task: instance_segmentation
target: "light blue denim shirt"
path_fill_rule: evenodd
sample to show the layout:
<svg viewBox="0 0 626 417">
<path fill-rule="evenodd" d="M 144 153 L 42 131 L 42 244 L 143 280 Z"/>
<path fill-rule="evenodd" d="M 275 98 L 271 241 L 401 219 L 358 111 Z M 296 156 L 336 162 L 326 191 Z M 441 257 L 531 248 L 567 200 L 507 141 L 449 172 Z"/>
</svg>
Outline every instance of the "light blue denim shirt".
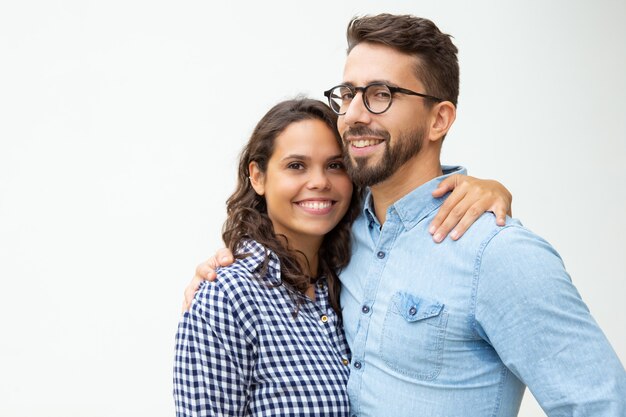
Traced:
<svg viewBox="0 0 626 417">
<path fill-rule="evenodd" d="M 485 213 L 458 242 L 448 239 L 437 245 L 426 230 L 444 199 L 434 199 L 431 194 L 443 176 L 421 186 L 389 207 L 383 228 L 375 217 L 370 193 L 366 195 L 364 211 L 353 225 L 354 247 L 350 264 L 341 274 L 343 289 L 341 295 L 346 336 L 352 353 L 348 390 L 352 416 L 446 416 L 517 416 L 526 384 L 548 416 L 626 416 L 626 372 L 571 281 L 557 252 L 545 241 L 523 227 L 519 221 L 508 218 L 506 227 L 497 227 L 493 214 Z"/>
</svg>

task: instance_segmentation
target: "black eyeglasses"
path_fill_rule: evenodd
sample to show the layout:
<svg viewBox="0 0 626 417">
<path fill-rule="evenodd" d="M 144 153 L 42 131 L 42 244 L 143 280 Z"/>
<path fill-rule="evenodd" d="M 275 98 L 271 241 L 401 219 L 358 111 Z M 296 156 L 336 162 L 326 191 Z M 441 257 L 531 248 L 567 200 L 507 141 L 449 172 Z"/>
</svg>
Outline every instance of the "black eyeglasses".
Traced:
<svg viewBox="0 0 626 417">
<path fill-rule="evenodd" d="M 329 105 L 333 111 L 339 115 L 344 115 L 356 94 L 361 91 L 363 101 L 368 111 L 374 114 L 379 114 L 383 113 L 389 109 L 392 103 L 393 94 L 398 93 L 417 96 L 438 102 L 441 102 L 445 100 L 436 97 L 416 92 L 399 87 L 389 86 L 383 83 L 374 83 L 361 87 L 342 84 L 334 87 L 324 92 L 324 94 L 328 99 Z"/>
</svg>

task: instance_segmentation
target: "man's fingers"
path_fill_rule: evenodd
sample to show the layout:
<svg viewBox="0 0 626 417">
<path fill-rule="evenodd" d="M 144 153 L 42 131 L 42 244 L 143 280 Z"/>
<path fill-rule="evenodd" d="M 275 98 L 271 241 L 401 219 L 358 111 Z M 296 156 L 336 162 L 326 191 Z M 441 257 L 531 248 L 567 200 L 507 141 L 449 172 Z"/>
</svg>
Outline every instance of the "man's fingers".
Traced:
<svg viewBox="0 0 626 417">
<path fill-rule="evenodd" d="M 215 258 L 216 262 L 218 262 L 216 266 L 222 266 L 222 267 L 231 265 L 234 261 L 234 259 L 231 251 L 227 248 L 221 248 L 216 254 L 214 258 Z"/>
<path fill-rule="evenodd" d="M 184 290 L 184 299 L 183 308 L 188 312 L 189 308 L 200 285 L 204 280 L 201 276 L 196 275 Z"/>
<path fill-rule="evenodd" d="M 183 312 L 189 310 L 193 299 L 202 282 L 206 280 L 210 281 L 214 281 L 217 277 L 215 270 L 219 267 L 227 266 L 231 265 L 234 261 L 233 255 L 228 248 L 223 248 L 217 251 L 216 255 L 196 266 L 195 275 L 184 291 Z"/>
<path fill-rule="evenodd" d="M 194 278 L 198 278 L 211 281 L 215 280 L 216 277 L 215 270 L 219 266 L 221 266 L 215 256 L 213 256 L 206 261 L 200 264 L 196 267 L 195 276 Z"/>
<path fill-rule="evenodd" d="M 217 268 L 231 265 L 234 261 L 232 253 L 228 248 L 222 248 L 217 251 L 215 255 L 211 257 L 206 261 L 200 264 L 196 268 L 196 276 L 201 277 L 210 281 L 213 281 L 216 277 L 215 271 Z"/>
</svg>

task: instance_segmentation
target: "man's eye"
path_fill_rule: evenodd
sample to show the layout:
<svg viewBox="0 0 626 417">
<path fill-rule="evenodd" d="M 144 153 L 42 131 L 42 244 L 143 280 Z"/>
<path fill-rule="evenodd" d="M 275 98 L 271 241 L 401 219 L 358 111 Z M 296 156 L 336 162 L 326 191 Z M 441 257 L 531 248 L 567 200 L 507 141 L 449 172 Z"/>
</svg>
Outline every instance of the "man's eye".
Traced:
<svg viewBox="0 0 626 417">
<path fill-rule="evenodd" d="M 381 101 L 387 101 L 391 98 L 391 94 L 388 90 L 384 89 L 376 89 L 376 90 L 369 92 L 368 92 L 370 97 L 373 97 L 373 99 Z"/>
<path fill-rule="evenodd" d="M 337 95 L 341 100 L 348 101 L 353 99 L 354 95 L 351 89 L 344 87 L 336 89 Z"/>
</svg>

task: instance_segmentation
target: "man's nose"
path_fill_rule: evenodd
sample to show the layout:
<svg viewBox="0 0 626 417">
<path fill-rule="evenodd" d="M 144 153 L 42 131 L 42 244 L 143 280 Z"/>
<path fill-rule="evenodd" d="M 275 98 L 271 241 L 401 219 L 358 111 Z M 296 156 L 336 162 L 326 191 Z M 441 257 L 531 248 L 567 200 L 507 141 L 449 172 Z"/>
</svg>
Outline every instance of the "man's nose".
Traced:
<svg viewBox="0 0 626 417">
<path fill-rule="evenodd" d="M 347 108 L 346 113 L 342 116 L 345 124 L 349 126 L 353 126 L 357 124 L 369 124 L 371 120 L 371 114 L 366 107 L 363 99 L 362 92 L 358 92 L 351 101 Z"/>
</svg>

